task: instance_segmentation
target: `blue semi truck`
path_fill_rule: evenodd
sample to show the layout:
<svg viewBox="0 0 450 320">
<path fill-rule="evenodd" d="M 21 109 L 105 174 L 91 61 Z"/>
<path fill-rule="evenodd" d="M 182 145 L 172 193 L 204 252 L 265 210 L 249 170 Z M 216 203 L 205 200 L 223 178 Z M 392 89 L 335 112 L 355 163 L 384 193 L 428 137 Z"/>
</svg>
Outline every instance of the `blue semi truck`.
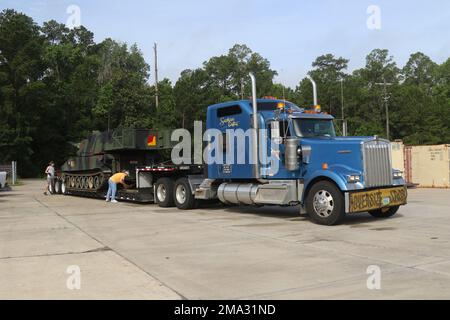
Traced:
<svg viewBox="0 0 450 320">
<path fill-rule="evenodd" d="M 242 205 L 266 205 L 299 206 L 301 212 L 306 212 L 315 223 L 326 225 L 338 224 L 349 213 L 368 212 L 375 217 L 388 217 L 394 215 L 401 206 L 407 203 L 407 190 L 401 172 L 392 168 L 390 141 L 375 137 L 337 137 L 332 116 L 322 112 L 317 104 L 317 95 L 314 82 L 311 78 L 314 90 L 314 108 L 304 109 L 284 100 L 270 99 L 256 99 L 256 78 L 250 73 L 252 81 L 252 99 L 222 103 L 208 107 L 206 129 L 224 134 L 222 155 L 212 154 L 216 160 L 207 162 L 204 175 L 189 175 L 189 166 L 184 166 L 188 173 L 180 175 L 182 165 L 176 168 L 175 172 L 165 176 L 162 181 L 155 180 L 155 201 L 162 206 L 176 205 L 179 209 L 191 209 L 201 200 L 218 199 L 225 204 Z M 247 133 L 241 148 L 231 148 L 228 133 L 238 130 Z M 223 157 L 223 161 L 217 161 L 218 157 Z M 236 161 L 239 157 L 245 161 Z M 173 175 L 178 176 L 174 181 Z"/>
<path fill-rule="evenodd" d="M 265 205 L 298 206 L 301 213 L 307 213 L 314 222 L 325 225 L 339 224 L 347 214 L 366 212 L 377 218 L 390 217 L 398 211 L 399 207 L 407 203 L 407 189 L 401 172 L 392 168 L 390 141 L 375 137 L 337 137 L 332 116 L 321 111 L 317 103 L 316 87 L 313 78 L 314 103 L 312 108 L 301 108 L 287 101 L 276 99 L 256 99 L 256 78 L 250 73 L 252 84 L 252 99 L 228 102 L 209 106 L 207 110 L 206 132 L 214 133 L 207 140 L 204 163 L 176 163 L 168 161 L 145 163 L 131 157 L 125 159 L 133 164 L 134 188 L 119 191 L 119 199 L 134 201 L 152 201 L 163 207 L 175 206 L 182 210 L 191 209 L 204 200 L 219 199 L 223 204 L 242 205 Z M 105 192 L 87 192 L 67 187 L 70 180 L 63 175 L 58 184 L 63 193 L 103 197 Z M 162 137 L 152 134 L 152 140 L 156 147 Z M 202 142 L 196 142 L 194 148 L 202 150 Z"/>
</svg>

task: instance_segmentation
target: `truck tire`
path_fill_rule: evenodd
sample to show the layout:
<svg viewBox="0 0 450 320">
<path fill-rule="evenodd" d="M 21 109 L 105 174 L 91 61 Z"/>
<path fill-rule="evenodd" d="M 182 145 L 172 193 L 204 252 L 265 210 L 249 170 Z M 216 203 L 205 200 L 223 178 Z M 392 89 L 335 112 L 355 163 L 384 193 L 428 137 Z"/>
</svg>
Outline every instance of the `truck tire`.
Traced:
<svg viewBox="0 0 450 320">
<path fill-rule="evenodd" d="M 370 213 L 373 217 L 380 218 L 387 218 L 392 216 L 398 211 L 400 206 L 392 206 L 394 207 L 383 208 L 369 211 L 369 215 Z"/>
<path fill-rule="evenodd" d="M 161 207 L 173 207 L 174 205 L 173 193 L 174 187 L 174 183 L 172 179 L 170 178 L 164 177 L 158 179 L 155 185 L 155 202 Z"/>
<path fill-rule="evenodd" d="M 306 210 L 309 216 L 315 223 L 323 225 L 335 225 L 341 222 L 345 216 L 344 198 L 342 192 L 332 183 L 328 181 L 319 181 L 312 186 L 308 193 L 306 200 Z"/>
<path fill-rule="evenodd" d="M 192 209 L 196 207 L 196 201 L 192 192 L 191 187 L 187 178 L 183 177 L 175 181 L 174 193 L 173 195 L 176 207 L 182 210 L 187 210 Z"/>
</svg>

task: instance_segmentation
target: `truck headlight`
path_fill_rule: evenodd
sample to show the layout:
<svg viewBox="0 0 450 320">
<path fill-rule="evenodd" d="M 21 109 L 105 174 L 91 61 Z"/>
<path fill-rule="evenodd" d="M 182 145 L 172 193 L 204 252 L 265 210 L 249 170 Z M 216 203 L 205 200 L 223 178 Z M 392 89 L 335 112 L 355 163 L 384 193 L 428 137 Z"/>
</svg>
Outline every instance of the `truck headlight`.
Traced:
<svg viewBox="0 0 450 320">
<path fill-rule="evenodd" d="M 394 171 L 393 174 L 393 178 L 395 179 L 399 179 L 403 178 L 403 172 L 399 171 Z"/>
<path fill-rule="evenodd" d="M 347 178 L 347 182 L 349 183 L 353 183 L 360 182 L 360 175 L 349 175 Z"/>
</svg>

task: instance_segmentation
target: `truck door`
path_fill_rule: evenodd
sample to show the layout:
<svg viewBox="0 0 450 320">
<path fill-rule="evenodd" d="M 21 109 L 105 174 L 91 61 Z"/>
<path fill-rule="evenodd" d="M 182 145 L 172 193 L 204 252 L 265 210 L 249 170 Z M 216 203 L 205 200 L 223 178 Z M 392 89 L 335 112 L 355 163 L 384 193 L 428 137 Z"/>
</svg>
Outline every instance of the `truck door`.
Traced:
<svg viewBox="0 0 450 320">
<path fill-rule="evenodd" d="M 208 165 L 208 177 L 218 179 L 244 179 L 253 177 L 253 167 L 250 161 L 250 139 L 248 130 L 250 127 L 250 114 L 238 104 L 220 107 L 215 110 L 209 115 L 208 124 L 208 129 L 212 128 L 217 129 L 222 133 L 223 159 L 222 164 L 213 163 Z M 230 132 L 234 132 L 234 136 L 230 136 Z M 230 130 L 227 135 L 227 130 Z M 229 139 L 229 137 L 234 139 Z"/>
</svg>

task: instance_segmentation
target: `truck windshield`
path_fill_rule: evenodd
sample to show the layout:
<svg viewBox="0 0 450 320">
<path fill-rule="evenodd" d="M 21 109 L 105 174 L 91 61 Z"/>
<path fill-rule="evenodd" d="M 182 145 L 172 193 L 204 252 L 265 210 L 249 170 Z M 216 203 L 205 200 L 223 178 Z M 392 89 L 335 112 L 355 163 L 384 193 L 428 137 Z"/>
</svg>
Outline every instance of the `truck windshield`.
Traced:
<svg viewBox="0 0 450 320">
<path fill-rule="evenodd" d="M 333 123 L 331 120 L 319 119 L 294 119 L 293 124 L 294 130 L 296 135 L 300 137 L 335 137 L 336 135 Z"/>
</svg>

